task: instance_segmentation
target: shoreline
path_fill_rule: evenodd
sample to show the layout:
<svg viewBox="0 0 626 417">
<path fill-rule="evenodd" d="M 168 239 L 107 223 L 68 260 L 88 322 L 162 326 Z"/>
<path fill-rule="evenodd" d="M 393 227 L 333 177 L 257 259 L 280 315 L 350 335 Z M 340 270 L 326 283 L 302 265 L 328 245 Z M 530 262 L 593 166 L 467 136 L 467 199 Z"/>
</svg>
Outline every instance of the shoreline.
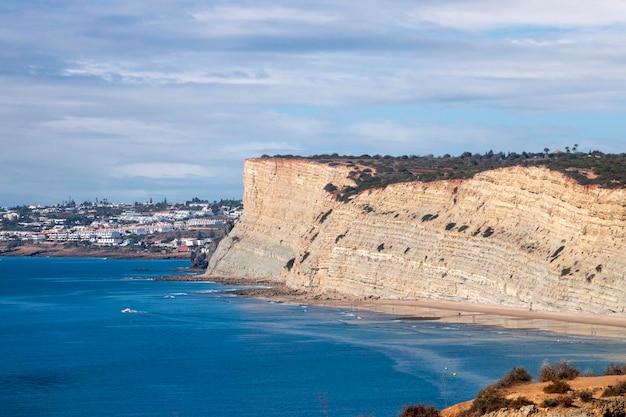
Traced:
<svg viewBox="0 0 626 417">
<path fill-rule="evenodd" d="M 626 317 L 610 316 L 586 313 L 559 312 L 491 305 L 452 301 L 412 300 L 351 299 L 343 296 L 335 297 L 331 295 L 313 296 L 304 292 L 291 289 L 281 283 L 261 281 L 217 279 L 200 275 L 194 278 L 226 284 L 244 285 L 251 286 L 260 285 L 264 288 L 243 289 L 233 292 L 237 295 L 281 303 L 296 304 L 367 311 L 395 316 L 399 320 L 415 321 L 430 320 L 453 324 L 462 324 L 505 328 L 513 330 L 544 331 L 569 336 L 618 339 L 626 341 Z"/>
<path fill-rule="evenodd" d="M 13 257 L 56 257 L 97 258 L 105 257 L 115 259 L 159 259 L 182 260 L 190 260 L 190 252 L 150 252 L 138 251 L 133 248 L 118 248 L 75 246 L 65 246 L 61 244 L 38 244 L 36 245 L 24 245 L 9 249 L 4 246 L 0 245 L 0 256 Z"/>
</svg>

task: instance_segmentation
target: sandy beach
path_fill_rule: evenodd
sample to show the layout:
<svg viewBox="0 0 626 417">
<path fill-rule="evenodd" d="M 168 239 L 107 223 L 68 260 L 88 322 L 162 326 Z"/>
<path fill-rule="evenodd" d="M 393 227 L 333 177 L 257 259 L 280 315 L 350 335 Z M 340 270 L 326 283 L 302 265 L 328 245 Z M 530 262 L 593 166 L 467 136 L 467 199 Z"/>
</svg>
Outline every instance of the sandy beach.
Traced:
<svg viewBox="0 0 626 417">
<path fill-rule="evenodd" d="M 351 299 L 343 297 L 312 297 L 303 292 L 296 291 L 274 283 L 250 283 L 250 285 L 268 285 L 264 288 L 256 288 L 238 291 L 240 295 L 265 299 L 269 301 L 299 304 L 305 304 L 376 312 L 393 315 L 402 320 L 435 320 L 452 323 L 502 327 L 508 329 L 549 331 L 560 334 L 575 336 L 613 338 L 626 340 L 626 317 L 581 313 L 558 312 L 490 305 L 485 305 L 451 301 L 414 300 Z"/>
</svg>

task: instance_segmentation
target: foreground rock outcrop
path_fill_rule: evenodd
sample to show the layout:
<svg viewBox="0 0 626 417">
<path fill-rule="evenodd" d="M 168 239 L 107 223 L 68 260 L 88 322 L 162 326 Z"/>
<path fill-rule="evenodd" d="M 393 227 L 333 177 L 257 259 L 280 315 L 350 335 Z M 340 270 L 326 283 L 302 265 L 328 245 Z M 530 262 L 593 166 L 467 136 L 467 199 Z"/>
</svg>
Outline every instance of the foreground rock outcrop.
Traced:
<svg viewBox="0 0 626 417">
<path fill-rule="evenodd" d="M 309 291 L 317 295 L 332 292 L 352 297 L 453 300 L 559 311 L 584 312 L 625 316 L 626 299 L 626 195 L 623 189 L 611 190 L 581 185 L 559 173 L 537 167 L 514 167 L 482 172 L 467 180 L 399 183 L 365 191 L 346 202 L 338 202 L 332 190 L 355 185 L 349 177 L 350 167 L 340 164 L 333 166 L 300 159 L 264 158 L 247 160 L 244 169 L 244 214 L 230 234 L 221 243 L 209 263 L 207 276 L 263 279 L 284 282 L 290 287 Z"/>
<path fill-rule="evenodd" d="M 613 395 L 606 395 L 606 390 L 610 387 L 622 386 L 626 381 L 626 375 L 610 375 L 612 376 L 578 377 L 567 382 L 571 389 L 562 394 L 551 394 L 545 393 L 544 388 L 553 382 L 528 382 L 501 389 L 500 395 L 509 401 L 509 405 L 494 411 L 483 413 L 472 411 L 473 400 L 457 404 L 442 410 L 440 417 L 474 417 L 478 414 L 482 417 L 527 417 L 531 416 L 542 417 L 626 417 L 626 398 L 623 394 Z"/>
</svg>

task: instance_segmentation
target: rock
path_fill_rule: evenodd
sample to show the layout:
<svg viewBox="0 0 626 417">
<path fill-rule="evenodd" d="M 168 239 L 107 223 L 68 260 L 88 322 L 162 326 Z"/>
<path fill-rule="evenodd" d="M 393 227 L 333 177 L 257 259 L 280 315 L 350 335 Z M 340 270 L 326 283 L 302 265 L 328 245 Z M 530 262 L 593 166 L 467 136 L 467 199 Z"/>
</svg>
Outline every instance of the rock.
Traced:
<svg viewBox="0 0 626 417">
<path fill-rule="evenodd" d="M 339 189 L 355 184 L 349 178 L 349 168 L 342 165 L 332 166 L 302 159 L 263 158 L 247 160 L 244 169 L 244 214 L 229 235 L 220 244 L 206 269 L 209 276 L 261 278 L 285 283 L 288 287 L 306 290 L 313 294 L 338 293 L 349 297 L 391 299 L 431 299 L 505 305 L 546 310 L 618 315 L 625 316 L 626 290 L 623 272 L 626 268 L 626 193 L 623 189 L 607 189 L 581 185 L 559 173 L 538 167 L 512 167 L 483 172 L 468 180 L 400 183 L 365 191 L 346 203 L 336 201 L 331 184 Z"/>
</svg>

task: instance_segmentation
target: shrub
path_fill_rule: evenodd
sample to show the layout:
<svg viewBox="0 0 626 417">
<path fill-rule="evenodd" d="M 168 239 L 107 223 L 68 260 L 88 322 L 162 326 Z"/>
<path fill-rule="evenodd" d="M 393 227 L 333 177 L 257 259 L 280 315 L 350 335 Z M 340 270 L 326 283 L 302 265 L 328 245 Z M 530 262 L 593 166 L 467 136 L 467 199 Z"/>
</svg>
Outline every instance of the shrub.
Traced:
<svg viewBox="0 0 626 417">
<path fill-rule="evenodd" d="M 505 398 L 503 394 L 493 387 L 487 387 L 478 393 L 470 408 L 470 414 L 477 415 L 481 415 L 498 410 L 503 408 L 507 408 L 510 402 L 509 400 Z"/>
<path fill-rule="evenodd" d="M 614 363 L 610 363 L 603 373 L 606 375 L 625 375 L 626 373 L 626 363 L 625 363 L 621 365 Z"/>
<path fill-rule="evenodd" d="M 463 225 L 459 227 L 458 232 L 463 232 L 469 228 L 469 226 L 467 225 Z"/>
<path fill-rule="evenodd" d="M 490 227 L 489 227 L 483 232 L 482 236 L 484 237 L 488 237 L 490 236 L 494 233 L 494 229 Z"/>
<path fill-rule="evenodd" d="M 398 415 L 398 417 L 439 417 L 439 411 L 431 406 L 426 407 L 422 403 L 417 405 L 411 405 L 405 406 L 402 410 Z"/>
<path fill-rule="evenodd" d="M 575 378 L 580 375 L 580 371 L 571 362 L 562 360 L 556 365 L 552 365 L 546 361 L 541 365 L 538 376 L 539 382 L 553 381 L 560 380 L 570 380 Z"/>
<path fill-rule="evenodd" d="M 581 390 L 583 391 L 578 391 L 574 394 L 580 399 L 580 401 L 585 403 L 589 402 L 593 400 L 593 395 L 592 391 L 588 390 Z"/>
<path fill-rule="evenodd" d="M 534 405 L 534 402 L 533 402 L 525 397 L 521 396 L 513 400 L 509 403 L 509 409 L 519 410 L 521 408 L 530 405 Z"/>
<path fill-rule="evenodd" d="M 20 240 L 13 240 L 9 242 L 7 246 L 7 249 L 12 249 L 24 245 L 24 242 Z"/>
<path fill-rule="evenodd" d="M 544 408 L 551 408 L 556 407 L 559 405 L 559 401 L 557 399 L 553 398 L 546 398 L 541 402 L 540 406 Z"/>
<path fill-rule="evenodd" d="M 452 222 L 446 225 L 445 230 L 448 231 L 452 229 L 456 226 L 456 223 Z"/>
<path fill-rule="evenodd" d="M 514 367 L 503 377 L 492 385 L 496 388 L 505 388 L 522 383 L 531 381 L 533 376 L 522 367 Z"/>
<path fill-rule="evenodd" d="M 543 388 L 543 392 L 550 394 L 563 394 L 567 392 L 572 389 L 568 383 L 561 380 L 557 380 Z"/>
<path fill-rule="evenodd" d="M 557 397 L 558 404 L 564 407 L 568 407 L 572 406 L 573 402 L 573 398 L 571 396 L 567 395 L 561 395 Z"/>
<path fill-rule="evenodd" d="M 377 250 L 379 252 L 381 252 L 384 248 L 384 243 L 380 243 L 382 244 L 378 245 Z"/>
<path fill-rule="evenodd" d="M 626 381 L 619 381 L 616 385 L 612 386 L 608 386 L 602 394 L 601 396 L 604 397 L 618 396 L 626 394 Z"/>
</svg>

